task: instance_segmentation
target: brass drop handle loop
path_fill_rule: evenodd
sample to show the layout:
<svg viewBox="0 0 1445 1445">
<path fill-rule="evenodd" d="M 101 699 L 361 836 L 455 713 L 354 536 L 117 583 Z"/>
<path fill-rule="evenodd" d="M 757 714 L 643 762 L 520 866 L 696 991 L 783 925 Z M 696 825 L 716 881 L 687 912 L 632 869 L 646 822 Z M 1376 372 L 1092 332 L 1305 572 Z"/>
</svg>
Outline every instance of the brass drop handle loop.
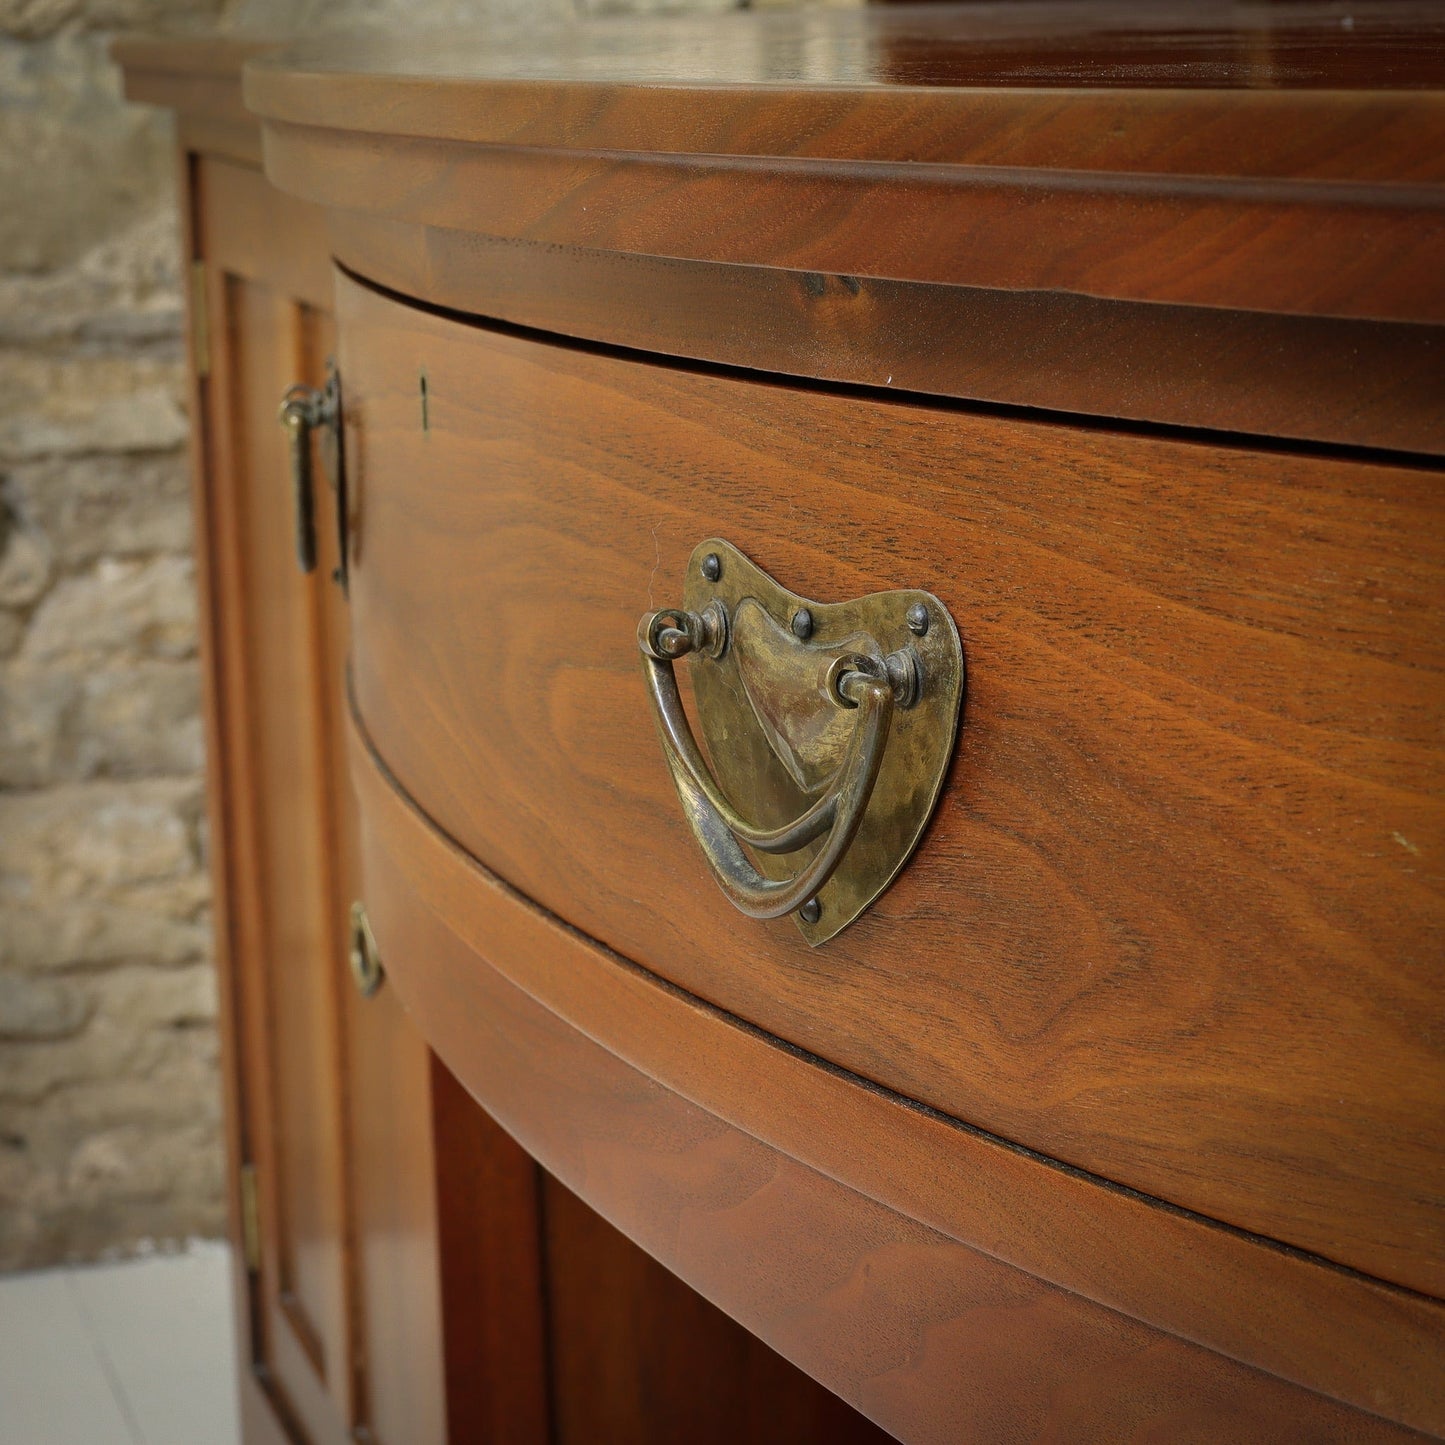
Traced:
<svg viewBox="0 0 1445 1445">
<path fill-rule="evenodd" d="M 643 616 L 637 633 L 643 666 L 667 762 L 692 831 L 723 894 L 745 915 L 758 919 L 780 918 L 812 900 L 838 867 L 853 842 L 877 780 L 893 716 L 897 683 L 884 664 L 863 655 L 849 655 L 836 661 L 829 675 L 829 691 L 836 706 L 859 712 L 842 759 L 819 799 L 797 818 L 779 828 L 759 828 L 740 816 L 719 788 L 698 747 L 680 699 L 674 668 L 675 660 L 692 652 L 720 655 L 727 645 L 727 612 L 715 601 L 698 614 L 670 608 Z M 806 866 L 790 879 L 774 880 L 761 874 L 743 852 L 742 843 L 768 853 L 793 852 L 822 835 L 824 844 Z"/>
<path fill-rule="evenodd" d="M 298 384 L 287 388 L 277 415 L 287 434 L 293 497 L 296 555 L 301 572 L 310 574 L 317 565 L 316 506 L 312 441 L 319 436 L 323 461 L 335 494 L 340 562 L 335 579 L 345 588 L 347 579 L 346 494 L 340 430 L 341 426 L 340 384 L 334 363 L 328 361 L 326 382 L 320 389 Z"/>
<path fill-rule="evenodd" d="M 297 385 L 287 389 L 280 407 L 279 420 L 287 432 L 295 527 L 295 542 L 298 564 L 303 573 L 310 573 L 316 568 L 317 550 L 314 516 L 314 474 L 312 460 L 311 431 L 319 423 L 320 393 L 309 387 Z"/>
</svg>

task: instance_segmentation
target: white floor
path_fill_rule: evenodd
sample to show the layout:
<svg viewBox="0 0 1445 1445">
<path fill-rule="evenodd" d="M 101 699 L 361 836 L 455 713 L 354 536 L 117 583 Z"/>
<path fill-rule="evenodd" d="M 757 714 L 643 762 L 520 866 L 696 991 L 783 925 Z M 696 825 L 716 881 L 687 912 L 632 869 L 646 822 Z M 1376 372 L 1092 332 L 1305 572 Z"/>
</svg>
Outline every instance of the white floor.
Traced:
<svg viewBox="0 0 1445 1445">
<path fill-rule="evenodd" d="M 225 1245 L 202 1243 L 180 1255 L 0 1276 L 0 1445 L 239 1445 L 228 1250 Z"/>
</svg>

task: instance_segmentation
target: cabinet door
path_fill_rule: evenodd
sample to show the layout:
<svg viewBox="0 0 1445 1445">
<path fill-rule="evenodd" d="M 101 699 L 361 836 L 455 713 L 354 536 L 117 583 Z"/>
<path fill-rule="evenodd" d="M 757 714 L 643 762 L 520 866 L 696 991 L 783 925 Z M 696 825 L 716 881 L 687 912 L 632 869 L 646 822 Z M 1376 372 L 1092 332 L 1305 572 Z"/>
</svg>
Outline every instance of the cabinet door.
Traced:
<svg viewBox="0 0 1445 1445">
<path fill-rule="evenodd" d="M 387 987 L 363 1000 L 348 976 L 349 908 L 356 891 L 352 816 L 341 742 L 346 621 L 344 602 L 330 577 L 337 555 L 326 484 L 318 478 L 319 566 L 304 576 L 296 562 L 289 460 L 276 408 L 288 385 L 318 382 L 331 344 L 326 246 L 318 216 L 271 189 L 253 168 L 207 156 L 188 161 L 192 254 L 207 321 L 198 333 L 196 489 L 212 766 L 211 810 L 237 1246 L 243 1421 L 248 1442 L 287 1438 L 323 1445 L 359 1438 L 391 1445 L 439 1445 L 445 1435 L 428 1052 Z"/>
</svg>

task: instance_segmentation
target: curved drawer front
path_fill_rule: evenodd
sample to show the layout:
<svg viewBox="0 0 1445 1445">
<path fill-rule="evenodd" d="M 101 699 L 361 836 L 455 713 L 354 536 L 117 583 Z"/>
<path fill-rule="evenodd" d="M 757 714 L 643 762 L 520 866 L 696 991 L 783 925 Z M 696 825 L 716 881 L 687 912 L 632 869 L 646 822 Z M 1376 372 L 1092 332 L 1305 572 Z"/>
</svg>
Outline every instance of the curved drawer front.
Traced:
<svg viewBox="0 0 1445 1445">
<path fill-rule="evenodd" d="M 381 758 L 444 832 L 509 883 L 619 953 L 802 1048 L 972 1125 L 1229 1224 L 1432 1293 L 1445 1286 L 1441 1145 L 1445 1029 L 1438 973 L 1442 940 L 1441 585 L 1445 572 L 1445 496 L 1435 475 L 1395 467 L 1173 442 L 769 384 L 610 357 L 428 316 L 341 278 L 339 300 L 352 499 L 354 682 L 359 712 Z M 745 921 L 708 881 L 665 769 L 638 664 L 638 615 L 679 601 L 689 554 L 710 536 L 725 537 L 788 589 L 828 602 L 898 587 L 935 592 L 959 624 L 969 672 L 959 745 L 941 804 L 912 863 L 867 913 L 831 942 L 810 950 L 791 921 Z"/>
</svg>

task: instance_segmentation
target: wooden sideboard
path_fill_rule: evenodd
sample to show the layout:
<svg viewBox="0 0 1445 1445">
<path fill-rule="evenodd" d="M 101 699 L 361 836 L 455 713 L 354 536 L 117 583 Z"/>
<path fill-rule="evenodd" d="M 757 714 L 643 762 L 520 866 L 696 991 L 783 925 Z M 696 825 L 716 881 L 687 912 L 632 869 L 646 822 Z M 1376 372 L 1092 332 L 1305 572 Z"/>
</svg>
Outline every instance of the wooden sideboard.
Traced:
<svg viewBox="0 0 1445 1445">
<path fill-rule="evenodd" d="M 132 41 L 119 49 L 130 95 L 177 110 L 192 279 L 197 486 L 247 1441 L 722 1440 L 1379 1440 L 1445 1436 L 1445 629 L 1445 18 L 1422 4 L 1146 7 L 1020 3 L 657 19 L 277 48 Z M 299 526 L 316 566 L 297 567 L 296 461 L 315 473 Z M 294 455 L 275 410 L 294 382 L 293 411 Z"/>
</svg>

